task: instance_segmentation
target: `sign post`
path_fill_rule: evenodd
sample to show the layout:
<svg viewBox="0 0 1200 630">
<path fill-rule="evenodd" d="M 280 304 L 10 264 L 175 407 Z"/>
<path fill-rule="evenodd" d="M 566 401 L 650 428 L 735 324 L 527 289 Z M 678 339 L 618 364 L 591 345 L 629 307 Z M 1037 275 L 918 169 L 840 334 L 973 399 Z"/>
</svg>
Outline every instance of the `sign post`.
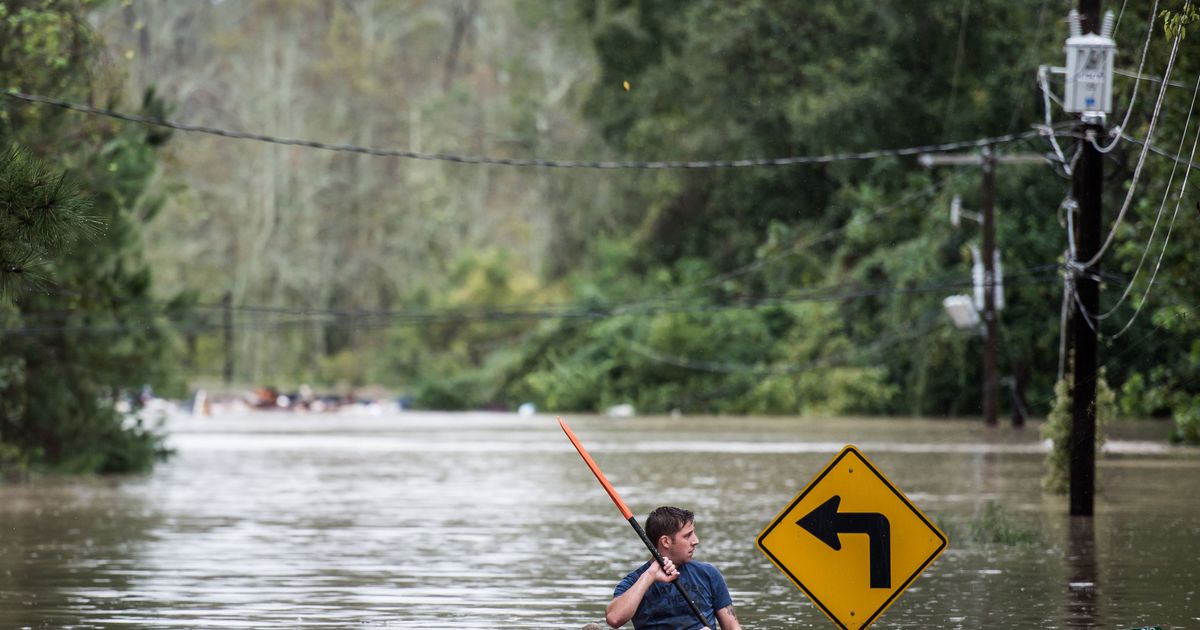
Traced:
<svg viewBox="0 0 1200 630">
<path fill-rule="evenodd" d="M 842 630 L 862 630 L 876 620 L 949 544 L 945 535 L 854 446 L 847 446 L 771 522 L 758 537 L 758 548 Z"/>
</svg>

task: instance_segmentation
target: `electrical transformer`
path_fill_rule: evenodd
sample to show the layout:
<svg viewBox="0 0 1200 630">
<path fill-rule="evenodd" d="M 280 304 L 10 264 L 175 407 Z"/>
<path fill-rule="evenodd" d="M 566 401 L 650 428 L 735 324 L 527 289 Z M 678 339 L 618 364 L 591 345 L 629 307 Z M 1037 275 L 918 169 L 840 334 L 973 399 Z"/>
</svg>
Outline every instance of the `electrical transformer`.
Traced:
<svg viewBox="0 0 1200 630">
<path fill-rule="evenodd" d="M 1083 34 L 1079 15 L 1073 10 L 1069 19 L 1071 34 L 1065 43 L 1066 61 L 1066 80 L 1064 110 L 1073 113 L 1112 113 L 1112 87 L 1116 45 L 1111 37 L 1113 22 L 1111 11 L 1106 15 L 1100 34 Z"/>
</svg>

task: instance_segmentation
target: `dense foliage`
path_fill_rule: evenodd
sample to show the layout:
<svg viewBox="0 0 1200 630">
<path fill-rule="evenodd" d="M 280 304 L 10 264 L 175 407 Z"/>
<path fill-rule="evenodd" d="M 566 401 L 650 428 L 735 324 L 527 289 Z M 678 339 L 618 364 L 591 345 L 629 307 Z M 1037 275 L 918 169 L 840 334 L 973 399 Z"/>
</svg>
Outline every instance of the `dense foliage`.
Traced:
<svg viewBox="0 0 1200 630">
<path fill-rule="evenodd" d="M 952 328 L 940 304 L 947 295 L 969 293 L 977 224 L 950 225 L 946 211 L 957 194 L 969 211 L 981 205 L 979 168 L 922 168 L 912 155 L 775 167 L 634 171 L 534 170 L 401 161 L 191 137 L 171 157 L 172 172 L 190 191 L 170 199 L 150 249 L 172 290 L 193 289 L 214 304 L 227 290 L 240 305 L 235 355 L 239 380 L 386 385 L 432 408 L 512 407 L 527 400 L 552 409 L 594 410 L 626 402 L 645 412 L 686 412 L 975 415 L 980 411 L 980 338 Z M 742 158 L 833 154 L 912 146 L 1029 131 L 1045 117 L 1036 68 L 1061 64 L 1067 2 L 892 0 L 854 5 L 828 0 L 604 0 L 423 3 L 413 2 L 295 3 L 283 12 L 274 3 L 123 3 L 100 14 L 115 57 L 129 61 L 135 91 L 160 81 L 184 119 L 287 135 L 450 153 L 643 160 Z M 1150 153 L 1102 268 L 1106 312 L 1130 285 L 1130 296 L 1099 326 L 1106 339 L 1100 354 L 1122 415 L 1174 417 L 1184 440 L 1200 435 L 1194 283 L 1187 282 L 1197 257 L 1191 195 L 1181 189 L 1185 168 Z M 1008 394 L 1018 387 L 1037 416 L 1051 411 L 1061 362 L 1062 271 L 1068 224 L 1062 202 L 1071 189 L 1062 165 L 1001 165 L 997 174 L 997 235 L 1005 277 L 1000 366 Z M 1120 15 L 1118 68 L 1137 68 L 1147 33 L 1151 34 L 1145 71 L 1164 73 L 1175 37 L 1148 8 L 1129 6 Z M 1124 133 L 1146 139 L 1161 84 L 1119 76 L 1113 124 L 1120 122 L 1138 89 Z M 1151 140 L 1167 154 L 1187 153 L 1189 90 L 1169 88 Z M 1106 156 L 1106 230 L 1122 206 L 1142 147 L 1127 140 Z M 223 354 L 218 335 L 201 335 L 195 361 L 212 375 Z M 1045 136 L 996 145 L 997 153 L 1053 153 Z M 1172 77 L 1188 79 L 1200 69 L 1182 39 Z M 1080 142 L 1067 131 L 1058 140 L 1069 160 Z M 1068 131 L 1072 117 L 1052 103 L 1050 115 Z M 1180 220 L 1157 267 L 1170 217 Z"/>
<path fill-rule="evenodd" d="M 967 206 L 979 207 L 977 169 L 930 173 L 909 157 L 789 168 L 670 173 L 630 186 L 623 201 L 633 208 L 600 280 L 577 295 L 616 302 L 662 295 L 687 299 L 695 311 L 616 319 L 585 328 L 553 348 L 512 395 L 590 409 L 625 400 L 650 410 L 863 413 L 974 414 L 979 408 L 979 339 L 956 333 L 941 314 L 940 299 L 970 281 L 968 243 L 979 241 L 969 222 L 956 231 L 944 219 L 950 196 L 961 193 Z M 879 2 L 846 12 L 837 3 L 763 2 L 586 2 L 602 70 L 587 110 L 608 141 L 627 155 L 702 159 L 839 153 L 997 135 L 1024 130 L 1042 118 L 1042 103 L 1034 81 L 1036 64 L 1057 60 L 1064 34 L 1044 3 Z M 1002 324 L 1002 373 L 1027 388 L 1035 414 L 1050 410 L 1057 370 L 1061 284 L 1053 278 L 1067 241 L 1060 204 L 1070 185 L 1047 168 L 1000 166 L 997 197 L 998 235 L 1007 282 Z M 1183 439 L 1195 439 L 1197 346 L 1189 332 L 1196 288 L 1186 282 L 1195 248 L 1176 240 L 1168 249 L 1151 298 L 1166 306 L 1140 315 L 1136 298 L 1100 325 L 1102 334 L 1115 335 L 1134 314 L 1141 316 L 1122 337 L 1108 338 L 1102 359 L 1121 384 L 1127 415 L 1174 415 Z M 1112 256 L 1105 310 L 1130 280 L 1142 252 L 1161 252 L 1162 236 L 1147 245 L 1157 200 L 1180 194 L 1164 177 L 1176 164 L 1160 159 L 1147 165 L 1135 197 L 1142 216 L 1125 220 Z M 1139 147 L 1128 142 L 1110 156 L 1107 227 L 1121 205 Z M 1188 102 L 1177 93 L 1167 100 L 1154 138 L 1183 138 Z M 1144 138 L 1159 86 L 1146 84 L 1125 132 Z M 1170 42 L 1155 29 L 1147 68 L 1164 66 Z M 1147 33 L 1147 17 L 1125 13 L 1123 43 Z M 1050 149 L 1040 141 L 998 146 L 1000 153 Z M 1175 69 L 1186 77 L 1196 71 L 1196 61 L 1180 54 Z M 1141 47 L 1125 43 L 1119 64 L 1133 65 Z M 777 295 L 797 303 L 760 305 Z M 846 298 L 824 300 L 832 287 Z M 1134 288 L 1145 287 L 1148 264 Z"/>
<path fill-rule="evenodd" d="M 1123 152 L 1112 159 L 1119 164 L 1106 216 L 1109 221 L 1127 204 L 1128 214 L 1116 230 L 1111 257 L 1103 262 L 1105 271 L 1117 272 L 1120 279 L 1103 286 L 1101 311 L 1113 313 L 1101 323 L 1102 340 L 1101 353 L 1122 414 L 1133 417 L 1173 417 L 1175 440 L 1200 444 L 1200 315 L 1200 286 L 1193 271 L 1200 262 L 1200 233 L 1195 228 L 1200 209 L 1195 192 L 1197 184 L 1191 165 L 1196 163 L 1200 126 L 1196 97 L 1200 60 L 1190 49 L 1195 45 L 1196 8 L 1187 2 L 1171 2 L 1155 17 L 1146 68 L 1159 68 L 1175 85 L 1141 82 L 1138 103 L 1124 133 L 1139 140 L 1150 140 L 1150 148 L 1126 141 Z M 1143 151 L 1147 151 L 1144 172 L 1135 182 L 1130 175 Z M 1147 34 L 1145 22 L 1130 24 L 1131 34 Z M 1162 97 L 1161 114 L 1152 128 L 1154 104 Z M 1129 67 L 1141 57 L 1130 52 Z M 1122 122 L 1115 112 L 1112 123 Z M 1176 161 L 1162 156 L 1180 156 Z"/>
<path fill-rule="evenodd" d="M 228 291 L 234 304 L 233 375 L 237 383 L 352 386 L 376 381 L 396 389 L 411 385 L 395 365 L 428 349 L 452 376 L 460 362 L 443 348 L 398 345 L 385 356 L 375 352 L 393 322 L 406 313 L 488 301 L 487 295 L 466 295 L 472 267 L 503 258 L 504 274 L 522 287 L 575 266 L 592 216 L 604 211 L 577 182 L 592 176 L 373 157 L 183 133 L 168 147 L 160 189 L 183 188 L 167 200 L 161 220 L 147 227 L 148 252 L 163 287 L 195 289 L 201 302 L 216 306 Z M 178 106 L 172 117 L 217 127 L 372 147 L 402 147 L 421 152 L 513 156 L 554 153 L 567 158 L 578 144 L 594 144 L 575 111 L 592 71 L 590 51 L 569 3 L 400 0 L 349 2 L 168 2 L 142 0 L 107 4 L 96 16 L 114 62 L 129 70 L 131 96 L 152 85 Z M 210 375 L 219 375 L 225 358 L 219 310 L 198 323 L 194 362 Z M 396 333 L 423 339 L 423 330 Z"/>
<path fill-rule="evenodd" d="M 118 413 L 117 402 L 134 397 L 144 386 L 171 386 L 173 335 L 161 304 L 152 303 L 150 270 L 144 260 L 139 225 L 152 217 L 159 203 L 143 194 L 156 169 L 155 147 L 166 139 L 162 134 L 44 108 L 35 108 L 7 99 L 0 106 L 0 142 L 10 150 L 0 167 L 0 230 L 5 296 L 0 352 L 0 467 L 9 475 L 32 469 L 79 473 L 143 470 L 164 453 L 160 434 L 137 417 Z M 91 5 L 82 1 L 0 2 L 0 83 L 9 88 L 85 100 L 99 97 L 109 82 L 97 66 L 98 43 L 85 21 Z M 162 105 L 148 93 L 146 111 L 161 110 Z"/>
<path fill-rule="evenodd" d="M 956 231 L 946 220 L 950 197 L 960 193 L 968 205 L 978 208 L 978 168 L 925 170 L 911 157 L 788 167 L 665 173 L 626 192 L 633 212 L 618 239 L 628 239 L 607 273 L 629 278 L 622 283 L 601 282 L 603 299 L 618 302 L 666 294 L 698 307 L 688 312 L 620 319 L 590 328 L 548 356 L 524 383 L 535 400 L 540 382 L 561 383 L 554 373 L 591 374 L 590 396 L 568 401 L 592 407 L 626 400 L 653 411 L 678 409 L 765 413 L 870 413 L 975 414 L 979 408 L 979 339 L 955 332 L 940 310 L 943 296 L 969 291 L 971 223 Z M 832 2 L 588 2 L 602 74 L 587 108 L 608 141 L 625 153 L 650 159 L 816 155 L 909 146 L 1023 131 L 1038 115 L 1030 65 L 1051 55 L 1059 33 L 1038 33 L 1038 3 L 971 6 L 988 20 L 967 19 L 959 2 L 882 2 L 847 13 Z M 998 231 L 1007 276 L 1004 339 L 1006 369 L 1044 376 L 1028 382 L 1034 401 L 1049 402 L 1056 360 L 1057 286 L 1047 280 L 1061 251 L 1062 235 L 1053 210 L 1062 196 L 1062 183 L 1046 170 L 1013 165 L 999 172 Z M 998 147 L 1002 152 L 1042 148 L 1030 144 Z M 613 89 L 627 79 L 633 90 Z"/>
</svg>

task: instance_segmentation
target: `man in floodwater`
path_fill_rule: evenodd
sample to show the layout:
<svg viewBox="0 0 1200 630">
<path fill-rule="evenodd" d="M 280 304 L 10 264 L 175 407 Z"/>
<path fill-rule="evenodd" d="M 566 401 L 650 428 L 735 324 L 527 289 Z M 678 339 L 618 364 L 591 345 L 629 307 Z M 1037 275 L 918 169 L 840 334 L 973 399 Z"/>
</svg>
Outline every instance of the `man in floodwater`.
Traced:
<svg viewBox="0 0 1200 630">
<path fill-rule="evenodd" d="M 613 599 L 606 609 L 606 622 L 616 629 L 632 619 L 636 630 L 696 630 L 702 628 L 715 628 L 719 622 L 721 630 L 741 630 L 725 580 L 715 566 L 692 559 L 699 542 L 695 529 L 693 512 L 665 505 L 656 509 L 647 517 L 644 530 L 666 561 L 664 568 L 652 559 L 627 576 L 616 586 Z M 677 580 L 708 621 L 708 626 L 702 626 L 689 605 L 671 583 Z"/>
</svg>

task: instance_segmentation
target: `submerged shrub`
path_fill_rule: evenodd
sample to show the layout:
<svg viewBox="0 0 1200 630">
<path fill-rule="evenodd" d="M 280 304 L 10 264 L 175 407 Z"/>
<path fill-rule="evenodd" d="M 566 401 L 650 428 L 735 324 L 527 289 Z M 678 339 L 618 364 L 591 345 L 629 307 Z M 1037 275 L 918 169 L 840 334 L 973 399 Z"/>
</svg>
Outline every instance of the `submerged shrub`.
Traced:
<svg viewBox="0 0 1200 630">
<path fill-rule="evenodd" d="M 1046 458 L 1046 473 L 1042 481 L 1045 490 L 1055 494 L 1066 494 L 1069 489 L 1070 448 L 1069 443 L 1073 424 L 1071 391 L 1069 383 L 1073 368 L 1068 364 L 1065 378 L 1055 384 L 1055 398 L 1053 407 L 1041 429 L 1042 437 L 1051 441 L 1051 446 Z M 1108 385 L 1105 376 L 1105 371 L 1102 367 L 1097 378 L 1095 449 L 1099 453 L 1105 441 L 1104 427 L 1116 416 L 1116 396 Z"/>
<path fill-rule="evenodd" d="M 1025 526 L 1016 521 L 1004 508 L 995 502 L 989 501 L 984 508 L 968 525 L 968 539 L 973 542 L 983 544 L 1017 545 L 1024 544 L 1033 544 L 1040 541 L 1040 536 L 1036 530 Z"/>
<path fill-rule="evenodd" d="M 1184 404 L 1177 405 L 1174 412 L 1175 427 L 1170 436 L 1171 441 L 1175 443 L 1200 444 L 1200 396 L 1189 396 Z"/>
</svg>

